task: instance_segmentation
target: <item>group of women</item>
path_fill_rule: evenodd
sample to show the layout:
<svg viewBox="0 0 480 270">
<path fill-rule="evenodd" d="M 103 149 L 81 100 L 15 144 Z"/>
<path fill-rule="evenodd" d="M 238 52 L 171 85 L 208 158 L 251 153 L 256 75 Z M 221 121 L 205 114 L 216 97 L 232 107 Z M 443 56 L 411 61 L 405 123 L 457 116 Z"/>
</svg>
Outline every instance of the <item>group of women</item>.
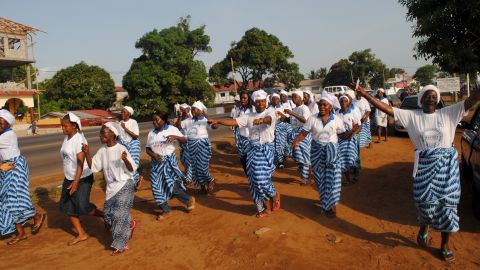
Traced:
<svg viewBox="0 0 480 270">
<path fill-rule="evenodd" d="M 290 155 L 297 165 L 303 184 L 308 184 L 311 173 L 319 194 L 322 211 L 327 217 L 335 217 L 341 191 L 343 172 L 345 185 L 356 182 L 360 165 L 359 148 L 370 145 L 370 105 L 401 122 L 406 127 L 415 146 L 414 184 L 414 197 L 420 225 L 417 241 L 420 246 L 428 246 L 429 227 L 442 232 L 441 253 L 446 261 L 454 258 L 448 245 L 450 234 L 459 230 L 457 208 L 460 196 L 460 188 L 457 152 L 452 145 L 456 126 L 464 114 L 480 97 L 478 90 L 466 100 L 437 111 L 436 106 L 441 97 L 437 87 L 429 85 L 420 90 L 418 101 L 422 111 L 408 111 L 395 108 L 371 96 L 361 87 L 337 98 L 323 91 L 317 103 L 311 91 L 293 91 L 290 101 L 286 91 L 268 96 L 264 90 L 257 90 L 249 96 L 245 91 L 236 97 L 237 105 L 232 112 L 232 119 L 213 119 L 207 116 L 205 106 L 200 100 L 191 105 L 181 104 L 175 123 L 170 123 L 167 112 L 157 112 L 152 115 L 153 128 L 148 135 L 146 152 L 151 159 L 150 181 L 155 202 L 162 211 L 158 219 L 167 218 L 171 213 L 168 203 L 171 198 L 178 198 L 190 212 L 195 208 L 195 198 L 187 194 L 186 186 L 191 185 L 202 193 L 210 193 L 214 187 L 214 179 L 208 170 L 212 155 L 209 131 L 220 125 L 232 127 L 244 172 L 247 176 L 252 199 L 256 207 L 258 219 L 280 209 L 280 194 L 272 182 L 272 176 L 277 168 L 283 168 L 285 160 Z M 77 234 L 68 244 L 72 246 L 89 238 L 78 218 L 84 214 L 103 218 L 106 229 L 112 232 L 112 255 L 118 255 L 127 249 L 137 223 L 130 216 L 134 193 L 141 180 L 138 170 L 141 150 L 138 123 L 131 118 L 134 110 L 126 106 L 122 111 L 122 122 L 108 123 L 101 127 L 100 138 L 103 145 L 92 158 L 78 117 L 69 112 L 61 121 L 65 136 L 61 151 L 65 176 L 59 206 L 60 211 L 68 216 Z M 32 233 L 38 233 L 47 216 L 36 213 L 30 198 L 28 167 L 18 148 L 17 138 L 12 130 L 15 118 L 7 111 L 0 112 L 0 235 L 17 233 L 7 244 L 14 244 L 27 238 L 23 226 L 28 220 L 33 218 Z M 103 212 L 89 201 L 93 179 L 93 171 L 104 173 L 106 185 L 106 198 Z M 180 157 L 184 170 L 180 170 L 175 153 L 176 143 L 180 143 Z"/>
</svg>

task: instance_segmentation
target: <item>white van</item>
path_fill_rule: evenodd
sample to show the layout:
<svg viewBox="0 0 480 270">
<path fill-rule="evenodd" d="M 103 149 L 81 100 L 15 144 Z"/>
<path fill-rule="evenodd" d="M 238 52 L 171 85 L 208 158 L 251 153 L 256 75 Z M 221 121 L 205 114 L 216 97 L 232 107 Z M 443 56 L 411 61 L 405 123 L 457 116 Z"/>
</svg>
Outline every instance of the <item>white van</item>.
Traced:
<svg viewBox="0 0 480 270">
<path fill-rule="evenodd" d="M 323 91 L 324 90 L 326 91 L 330 94 L 337 95 L 346 94 L 344 93 L 348 90 L 352 90 L 347 86 L 327 86 L 329 87 L 324 87 Z"/>
</svg>

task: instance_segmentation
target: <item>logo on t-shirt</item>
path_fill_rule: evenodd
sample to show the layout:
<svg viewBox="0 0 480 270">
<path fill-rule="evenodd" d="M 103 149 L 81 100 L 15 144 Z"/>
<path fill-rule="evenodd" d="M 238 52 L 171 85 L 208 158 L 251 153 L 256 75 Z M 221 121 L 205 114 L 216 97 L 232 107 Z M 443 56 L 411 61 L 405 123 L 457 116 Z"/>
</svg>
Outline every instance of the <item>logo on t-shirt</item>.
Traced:
<svg viewBox="0 0 480 270">
<path fill-rule="evenodd" d="M 426 147 L 430 148 L 434 148 L 439 146 L 440 145 L 443 138 L 443 136 L 439 129 L 429 129 L 427 130 L 425 130 L 422 134 L 423 141 Z"/>
<path fill-rule="evenodd" d="M 321 142 L 328 142 L 330 138 L 330 136 L 329 132 L 325 131 L 321 131 L 323 132 L 320 132 L 318 137 Z"/>
</svg>

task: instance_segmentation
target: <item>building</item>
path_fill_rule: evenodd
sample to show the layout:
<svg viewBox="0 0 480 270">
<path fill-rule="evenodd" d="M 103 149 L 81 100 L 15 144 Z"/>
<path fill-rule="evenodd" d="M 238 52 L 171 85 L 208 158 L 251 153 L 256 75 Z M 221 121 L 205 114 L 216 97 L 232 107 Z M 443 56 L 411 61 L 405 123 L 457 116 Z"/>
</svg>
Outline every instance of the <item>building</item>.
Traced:
<svg viewBox="0 0 480 270">
<path fill-rule="evenodd" d="M 110 109 L 112 111 L 118 111 L 122 109 L 123 107 L 123 103 L 124 99 L 128 96 L 128 92 L 121 86 L 116 86 L 115 89 L 116 96 L 116 100 Z"/>
<path fill-rule="evenodd" d="M 215 94 L 215 98 L 214 105 L 229 104 L 234 103 L 234 98 L 237 93 L 237 90 L 241 88 L 243 82 L 237 82 L 236 85 L 232 84 L 228 86 L 222 86 L 218 87 L 213 85 L 211 87 Z M 253 81 L 249 81 L 246 89 L 249 90 L 254 90 L 260 88 L 260 82 L 258 82 L 254 84 Z"/>
<path fill-rule="evenodd" d="M 32 34 L 43 31 L 0 17 L 0 69 L 5 68 L 25 67 L 26 73 L 26 77 L 23 83 L 8 82 L 0 84 L 0 107 L 7 109 L 15 115 L 20 106 L 26 107 L 26 113 L 17 117 L 17 122 L 31 122 L 34 117 L 34 98 L 38 97 L 39 93 L 36 89 L 32 88 L 32 83 L 30 70 L 29 66 L 35 62 L 34 53 L 34 44 Z"/>
<path fill-rule="evenodd" d="M 321 92 L 323 88 L 323 79 L 316 79 L 314 80 L 302 80 L 300 83 L 300 89 L 303 90 L 310 90 L 314 93 L 321 93 Z"/>
</svg>

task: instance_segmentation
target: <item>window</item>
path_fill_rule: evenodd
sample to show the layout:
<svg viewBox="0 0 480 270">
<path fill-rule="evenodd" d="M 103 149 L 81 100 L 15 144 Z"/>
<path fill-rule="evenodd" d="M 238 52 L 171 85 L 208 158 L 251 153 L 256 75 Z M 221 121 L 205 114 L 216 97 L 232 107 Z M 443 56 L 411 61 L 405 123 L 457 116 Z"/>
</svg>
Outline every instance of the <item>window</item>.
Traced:
<svg viewBox="0 0 480 270">
<path fill-rule="evenodd" d="M 220 93 L 221 98 L 222 97 L 225 97 L 225 93 Z"/>
<path fill-rule="evenodd" d="M 0 37 L 0 56 L 4 57 L 5 55 L 4 39 L 4 37 Z"/>
<path fill-rule="evenodd" d="M 21 44 L 20 39 L 13 38 L 9 38 L 8 41 L 8 45 L 10 50 L 19 50 L 21 46 Z"/>
</svg>

